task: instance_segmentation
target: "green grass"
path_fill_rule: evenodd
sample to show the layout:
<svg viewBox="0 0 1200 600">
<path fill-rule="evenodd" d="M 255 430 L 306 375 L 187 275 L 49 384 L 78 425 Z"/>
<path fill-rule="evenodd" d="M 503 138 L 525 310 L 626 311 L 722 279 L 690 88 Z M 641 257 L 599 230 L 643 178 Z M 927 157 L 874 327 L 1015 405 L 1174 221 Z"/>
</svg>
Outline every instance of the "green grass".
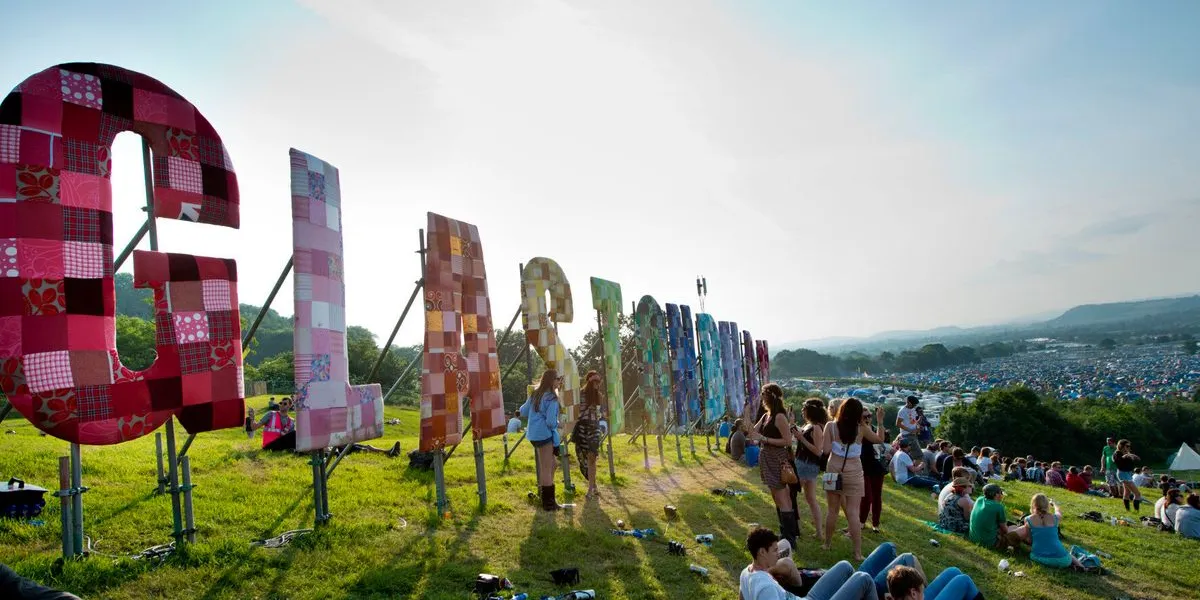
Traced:
<svg viewBox="0 0 1200 600">
<path fill-rule="evenodd" d="M 673 438 L 666 438 L 667 465 L 660 465 L 651 439 L 652 471 L 643 470 L 641 449 L 620 436 L 615 440 L 617 482 L 610 482 L 602 466 L 602 500 L 588 503 L 580 493 L 576 510 L 549 515 L 536 510 L 524 496 L 534 485 L 532 455 L 525 443 L 505 465 L 500 437 L 485 442 L 489 501 L 486 513 L 478 513 L 474 464 L 468 443 L 446 465 L 452 517 L 443 523 L 433 511 L 432 474 L 407 469 L 407 459 L 358 454 L 347 457 L 329 483 L 332 524 L 284 549 L 251 548 L 249 541 L 312 525 L 311 468 L 303 456 L 264 454 L 238 430 L 199 435 L 191 449 L 198 542 L 158 567 L 117 557 L 170 541 L 170 495 L 155 496 L 154 436 L 117 446 L 83 448 L 85 529 L 95 542 L 93 557 L 56 565 L 60 550 L 57 499 L 49 498 L 43 527 L 0 521 L 0 560 L 22 574 L 91 598 L 428 598 L 463 599 L 477 572 L 504 574 L 533 597 L 567 591 L 548 582 L 548 571 L 573 565 L 582 571 L 582 588 L 596 589 L 601 598 L 736 598 L 737 578 L 749 558 L 741 545 L 750 522 L 777 527 L 774 510 L 756 472 L 706 450 L 704 438 L 697 438 L 694 457 L 683 439 L 684 462 L 677 461 Z M 1003 575 L 995 566 L 1003 556 L 956 538 L 936 534 L 919 522 L 934 517 L 929 493 L 895 487 L 889 480 L 884 499 L 883 535 L 866 534 L 864 550 L 887 539 L 918 555 L 931 575 L 952 564 L 971 574 L 989 598 L 1193 598 L 1200 587 L 1200 571 L 1194 568 L 1197 543 L 1138 527 L 1113 527 L 1072 518 L 1086 510 L 1125 515 L 1119 501 L 1078 496 L 1056 489 L 1052 497 L 1064 506 L 1066 541 L 1114 555 L 1106 564 L 1114 573 L 1103 577 L 1047 570 L 1020 556 L 1011 560 L 1025 578 Z M 3 424 L 17 433 L 2 437 L 0 477 L 15 475 L 48 488 L 57 488 L 57 457 L 67 452 L 67 443 L 40 435 L 30 424 L 14 419 Z M 609 534 L 619 518 L 636 527 L 654 527 L 668 539 L 688 541 L 688 557 L 668 556 L 665 545 Z M 850 556 L 849 540 L 839 539 L 831 552 L 822 552 L 809 536 L 811 527 L 805 519 L 804 541 L 796 551 L 798 564 L 825 567 Z M 386 447 L 398 438 L 405 453 L 416 445 L 417 413 L 389 408 L 388 416 L 403 420 L 374 445 Z M 1007 484 L 1009 507 L 1027 509 L 1027 497 L 1043 488 L 1029 484 Z M 711 488 L 726 486 L 752 491 L 747 497 L 727 498 L 711 495 Z M 717 539 L 710 549 L 689 542 L 700 533 L 713 533 Z M 676 523 L 664 522 L 663 505 L 676 504 L 680 517 Z M 687 571 L 693 561 L 710 569 L 706 579 Z"/>
</svg>

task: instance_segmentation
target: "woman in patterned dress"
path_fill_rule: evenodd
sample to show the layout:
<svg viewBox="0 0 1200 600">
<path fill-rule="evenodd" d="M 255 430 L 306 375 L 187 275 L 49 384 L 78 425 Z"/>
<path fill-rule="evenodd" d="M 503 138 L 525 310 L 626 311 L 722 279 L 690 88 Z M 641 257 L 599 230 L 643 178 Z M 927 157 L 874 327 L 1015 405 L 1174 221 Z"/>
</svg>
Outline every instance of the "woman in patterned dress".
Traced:
<svg viewBox="0 0 1200 600">
<path fill-rule="evenodd" d="M 583 400 L 580 416 L 575 426 L 573 436 L 576 446 L 577 457 L 581 471 L 588 481 L 588 490 L 586 496 L 589 498 L 598 497 L 599 493 L 596 483 L 596 468 L 600 445 L 599 413 L 603 400 L 601 389 L 601 379 L 597 371 L 593 370 L 587 373 L 581 395 Z"/>
<path fill-rule="evenodd" d="M 765 384 L 760 392 L 763 414 L 751 434 L 751 440 L 759 442 L 761 448 L 759 461 L 760 473 L 763 483 L 769 488 L 777 508 L 777 513 L 780 523 L 781 536 L 795 547 L 797 537 L 799 533 L 799 524 L 788 485 L 782 482 L 781 475 L 784 465 L 794 470 L 790 449 L 793 442 L 790 422 L 783 404 L 783 389 L 776 383 Z"/>
</svg>

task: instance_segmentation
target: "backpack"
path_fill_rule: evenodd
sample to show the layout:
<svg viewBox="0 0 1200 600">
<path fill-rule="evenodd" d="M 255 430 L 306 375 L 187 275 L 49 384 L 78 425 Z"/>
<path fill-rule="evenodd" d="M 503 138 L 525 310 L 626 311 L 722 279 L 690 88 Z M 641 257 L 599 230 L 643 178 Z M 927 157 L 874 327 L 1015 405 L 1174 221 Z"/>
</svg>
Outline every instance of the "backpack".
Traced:
<svg viewBox="0 0 1200 600">
<path fill-rule="evenodd" d="M 1077 545 L 1073 545 L 1070 549 L 1070 554 L 1078 560 L 1086 571 L 1097 571 L 1101 569 L 1102 565 L 1100 557 L 1093 553 Z"/>
</svg>

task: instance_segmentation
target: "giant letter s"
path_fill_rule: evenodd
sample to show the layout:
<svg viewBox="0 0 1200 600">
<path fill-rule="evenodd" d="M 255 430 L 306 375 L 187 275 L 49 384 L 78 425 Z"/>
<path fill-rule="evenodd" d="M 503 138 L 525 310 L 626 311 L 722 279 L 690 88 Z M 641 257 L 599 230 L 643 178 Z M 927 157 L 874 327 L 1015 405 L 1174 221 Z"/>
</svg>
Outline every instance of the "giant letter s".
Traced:
<svg viewBox="0 0 1200 600">
<path fill-rule="evenodd" d="M 152 252 L 134 253 L 134 285 L 154 290 L 157 358 L 148 369 L 136 373 L 122 366 L 116 348 L 110 144 L 119 132 L 132 131 L 142 135 L 153 151 L 153 216 L 234 227 L 239 225 L 238 185 L 228 155 L 213 127 L 194 106 L 159 81 L 139 73 L 104 64 L 72 63 L 51 67 L 24 80 L 0 105 L 0 387 L 16 409 L 43 431 L 67 441 L 94 445 L 113 444 L 145 435 L 175 414 L 190 433 L 240 426 L 243 418 L 242 363 L 235 263 L 231 260 Z"/>
</svg>

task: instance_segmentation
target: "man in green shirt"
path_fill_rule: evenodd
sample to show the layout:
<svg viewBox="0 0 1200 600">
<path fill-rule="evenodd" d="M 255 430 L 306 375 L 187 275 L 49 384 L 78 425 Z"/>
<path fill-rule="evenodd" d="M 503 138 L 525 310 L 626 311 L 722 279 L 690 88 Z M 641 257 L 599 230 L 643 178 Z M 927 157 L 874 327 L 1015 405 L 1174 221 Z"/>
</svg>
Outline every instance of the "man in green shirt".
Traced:
<svg viewBox="0 0 1200 600">
<path fill-rule="evenodd" d="M 1113 458 L 1117 447 L 1116 440 L 1109 436 L 1106 441 L 1106 445 L 1102 448 L 1101 469 L 1101 474 L 1105 476 L 1105 480 L 1108 487 L 1110 495 L 1117 497 L 1121 495 L 1120 489 L 1121 485 L 1118 481 L 1117 476 L 1117 470 Z"/>
<path fill-rule="evenodd" d="M 1025 538 L 1025 527 L 1007 528 L 1006 511 L 1003 501 L 1004 493 L 1000 486 L 993 483 L 983 487 L 984 496 L 977 500 L 970 516 L 969 539 L 978 544 L 999 549 L 1005 549 L 1011 546 L 1019 549 L 1021 543 Z"/>
</svg>

